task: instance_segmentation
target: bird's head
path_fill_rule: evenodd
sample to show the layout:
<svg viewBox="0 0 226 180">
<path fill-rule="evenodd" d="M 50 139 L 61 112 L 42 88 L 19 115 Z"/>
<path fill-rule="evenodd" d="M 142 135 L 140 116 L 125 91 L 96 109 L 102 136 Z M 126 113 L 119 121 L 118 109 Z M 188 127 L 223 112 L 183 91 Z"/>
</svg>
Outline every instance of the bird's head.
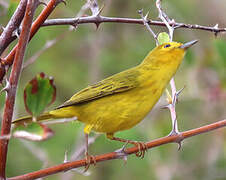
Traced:
<svg viewBox="0 0 226 180">
<path fill-rule="evenodd" d="M 197 40 L 193 40 L 183 44 L 178 42 L 168 42 L 160 45 L 153 49 L 144 60 L 144 64 L 151 64 L 155 66 L 164 66 L 172 64 L 179 65 L 181 62 L 184 56 L 187 49 L 198 42 Z"/>
</svg>

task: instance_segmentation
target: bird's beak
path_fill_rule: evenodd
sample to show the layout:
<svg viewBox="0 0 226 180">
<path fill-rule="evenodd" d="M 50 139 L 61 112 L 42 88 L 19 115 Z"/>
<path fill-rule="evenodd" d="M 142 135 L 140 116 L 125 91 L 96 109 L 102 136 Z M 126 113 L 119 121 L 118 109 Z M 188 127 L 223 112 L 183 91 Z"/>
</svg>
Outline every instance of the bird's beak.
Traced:
<svg viewBox="0 0 226 180">
<path fill-rule="evenodd" d="M 194 41 L 190 41 L 180 46 L 179 48 L 186 50 L 190 47 L 198 42 L 198 40 L 192 40 Z"/>
</svg>

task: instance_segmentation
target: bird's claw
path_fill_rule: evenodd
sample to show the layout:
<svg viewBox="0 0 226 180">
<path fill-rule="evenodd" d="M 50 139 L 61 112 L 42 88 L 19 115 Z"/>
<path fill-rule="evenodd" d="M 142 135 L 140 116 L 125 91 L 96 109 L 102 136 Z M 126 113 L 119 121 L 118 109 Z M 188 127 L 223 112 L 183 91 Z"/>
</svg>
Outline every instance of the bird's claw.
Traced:
<svg viewBox="0 0 226 180">
<path fill-rule="evenodd" d="M 85 154 L 86 163 L 85 168 L 83 172 L 84 174 L 89 168 L 91 163 L 93 163 L 95 167 L 96 163 L 96 159 L 95 156 L 87 154 L 89 153 L 87 151 Z"/>
<path fill-rule="evenodd" d="M 143 142 L 134 142 L 134 144 L 137 148 L 138 146 L 138 153 L 137 151 L 136 156 L 141 158 L 142 159 L 143 159 L 145 154 L 148 149 L 147 145 Z"/>
</svg>

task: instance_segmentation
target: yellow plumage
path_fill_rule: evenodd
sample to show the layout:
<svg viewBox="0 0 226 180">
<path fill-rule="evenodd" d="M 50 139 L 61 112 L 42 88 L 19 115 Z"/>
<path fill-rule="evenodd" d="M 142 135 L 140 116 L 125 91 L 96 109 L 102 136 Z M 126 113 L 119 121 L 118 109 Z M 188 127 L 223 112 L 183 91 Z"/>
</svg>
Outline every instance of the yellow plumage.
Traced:
<svg viewBox="0 0 226 180">
<path fill-rule="evenodd" d="M 169 42 L 161 45 L 155 48 L 149 53 L 141 64 L 135 67 L 114 75 L 84 89 L 74 95 L 67 101 L 57 108 L 38 117 L 38 120 L 44 120 L 52 118 L 54 119 L 59 118 L 68 118 L 76 116 L 78 120 L 85 124 L 84 132 L 87 134 L 92 130 L 97 132 L 106 133 L 108 138 L 112 138 L 115 132 L 131 128 L 140 122 L 150 111 L 156 103 L 162 94 L 166 86 L 172 77 L 176 72 L 183 59 L 187 47 L 191 46 L 194 42 L 186 46 L 176 42 Z M 14 123 L 21 123 L 30 121 L 32 117 L 24 117 L 14 121 Z"/>
</svg>

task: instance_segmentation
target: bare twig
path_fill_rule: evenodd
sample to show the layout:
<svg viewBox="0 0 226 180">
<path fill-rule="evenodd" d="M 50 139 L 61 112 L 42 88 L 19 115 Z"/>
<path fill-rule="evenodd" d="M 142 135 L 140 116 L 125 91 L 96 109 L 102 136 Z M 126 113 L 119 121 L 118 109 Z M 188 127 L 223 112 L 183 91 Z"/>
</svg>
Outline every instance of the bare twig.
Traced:
<svg viewBox="0 0 226 180">
<path fill-rule="evenodd" d="M 187 138 L 200 134 L 215 130 L 216 129 L 221 128 L 226 126 L 226 119 L 221 121 L 220 121 L 198 128 L 186 131 L 176 135 L 163 137 L 146 143 L 146 145 L 149 149 L 152 148 L 160 146 L 166 144 L 180 141 Z M 77 161 L 69 162 L 61 164 L 51 167 L 37 171 L 26 174 L 19 176 L 8 178 L 8 180 L 19 180 L 30 179 L 28 180 L 36 179 L 41 177 L 45 177 L 49 175 L 67 171 L 76 168 L 81 167 L 86 165 L 86 161 L 87 160 L 83 159 Z M 96 163 L 109 160 L 122 158 L 119 153 L 115 152 L 111 152 L 111 153 L 104 154 L 95 156 L 96 162 Z M 128 155 L 137 153 L 139 151 L 139 147 L 133 147 L 131 148 L 125 149 L 125 153 Z M 92 160 L 91 163 L 95 163 Z"/>
<path fill-rule="evenodd" d="M 156 45 L 159 45 L 158 38 L 157 36 L 151 28 L 148 23 L 149 22 L 147 18 L 148 18 L 148 12 L 144 17 L 143 13 L 143 10 L 139 10 L 138 12 L 140 15 L 142 19 L 144 24 L 148 30 L 152 35 L 154 38 L 156 42 Z"/>
<path fill-rule="evenodd" d="M 2 33 L 0 37 L 0 56 L 7 47 L 12 41 L 12 35 L 15 30 L 18 29 L 24 16 L 25 11 L 27 3 L 27 0 L 21 0 L 16 10 L 10 20 L 6 27 Z"/>
<path fill-rule="evenodd" d="M 170 41 L 174 40 L 173 39 L 174 28 L 175 22 L 174 20 L 170 20 L 170 19 L 167 15 L 162 9 L 161 4 L 161 0 L 156 0 L 156 6 L 158 10 L 159 13 L 159 17 L 166 26 L 168 28 L 169 32 Z"/>
<path fill-rule="evenodd" d="M 43 23 L 48 17 L 59 3 L 63 1 L 61 0 L 50 0 L 46 7 L 43 10 L 36 20 L 34 22 L 32 25 L 31 31 L 30 35 L 29 40 L 31 40 L 33 36 L 34 36 L 39 29 Z M 5 65 L 10 65 L 8 66 L 12 65 L 16 50 L 18 46 L 18 43 L 12 50 L 7 57 L 3 59 L 2 63 Z"/>
<path fill-rule="evenodd" d="M 39 147 L 38 147 L 31 142 L 29 142 L 26 140 L 20 139 L 22 140 L 20 140 L 25 147 L 30 151 L 32 155 L 38 159 L 43 163 L 42 167 L 44 168 L 47 167 L 48 163 L 49 165 L 49 160 L 47 152 L 43 149 Z"/>
<path fill-rule="evenodd" d="M 78 159 L 80 156 L 84 154 L 86 146 L 85 148 L 85 145 L 84 145 L 82 146 L 73 153 L 70 159 L 71 160 L 73 161 Z M 89 137 L 88 144 L 89 145 L 93 144 L 98 137 L 99 137 L 99 134 L 92 137 Z"/>
<path fill-rule="evenodd" d="M 143 19 L 128 18 L 112 17 L 100 16 L 97 18 L 94 16 L 90 16 L 86 17 L 73 18 L 55 19 L 50 19 L 45 21 L 42 25 L 43 26 L 65 25 L 81 24 L 92 23 L 121 23 L 134 24 L 138 24 L 143 25 Z M 223 28 L 215 27 L 215 25 L 211 27 L 209 26 L 205 26 L 194 24 L 188 24 L 176 22 L 172 22 L 174 23 L 169 23 L 169 25 L 173 25 L 178 28 L 195 29 L 207 31 L 217 33 L 221 33 L 226 32 L 226 28 Z M 164 26 L 166 27 L 165 23 L 161 21 L 149 20 L 148 19 L 148 23 L 149 25 L 160 26 Z"/>
<path fill-rule="evenodd" d="M 1 132 L 1 136 L 5 135 L 10 134 L 11 124 L 12 119 L 15 100 L 18 82 L 20 77 L 20 73 L 22 68 L 22 63 L 23 61 L 26 48 L 29 38 L 30 30 L 34 13 L 37 1 L 33 0 L 28 0 L 28 1 L 24 18 L 22 26 L 22 30 L 19 38 L 18 47 L 15 54 L 15 59 L 10 76 L 9 83 L 9 89 L 7 90 L 7 94 L 5 104 L 2 122 Z M 0 179 L 5 179 L 5 171 L 7 154 L 8 146 L 8 140 L 1 139 L 0 142 Z"/>
<path fill-rule="evenodd" d="M 66 33 L 67 32 L 63 33 L 59 36 L 56 38 L 52 40 L 48 40 L 42 48 L 38 51 L 24 63 L 23 68 L 25 68 L 34 63 L 40 55 L 44 53 L 46 50 L 50 48 L 65 37 Z"/>
<path fill-rule="evenodd" d="M 36 20 L 32 26 L 31 35 L 30 39 L 31 39 L 41 26 L 65 25 L 77 26 L 79 24 L 93 23 L 97 25 L 108 22 L 111 23 L 121 23 L 138 24 L 142 24 L 143 26 L 143 19 L 124 18 L 112 17 L 105 17 L 100 15 L 96 16 L 80 17 L 72 18 L 58 19 L 54 19 L 46 20 L 47 18 L 54 9 L 58 3 L 62 1 L 63 0 L 50 0 L 48 4 Z M 221 33 L 226 32 L 226 28 L 219 28 L 218 26 L 214 25 L 213 27 L 197 25 L 198 24 L 189 24 L 174 22 L 174 21 L 169 23 L 170 26 L 174 26 L 176 28 L 180 28 L 197 29 L 212 32 L 214 32 L 215 35 Z M 8 56 L 1 61 L 2 67 L 6 65 L 11 66 L 13 62 L 13 60 L 17 46 L 15 46 Z M 148 20 L 148 24 L 150 25 L 161 26 L 166 26 L 166 24 L 165 23 L 160 21 Z M 2 78 L 3 77 L 0 77 L 0 82 Z M 0 70 L 2 69 L 0 66 Z"/>
</svg>

